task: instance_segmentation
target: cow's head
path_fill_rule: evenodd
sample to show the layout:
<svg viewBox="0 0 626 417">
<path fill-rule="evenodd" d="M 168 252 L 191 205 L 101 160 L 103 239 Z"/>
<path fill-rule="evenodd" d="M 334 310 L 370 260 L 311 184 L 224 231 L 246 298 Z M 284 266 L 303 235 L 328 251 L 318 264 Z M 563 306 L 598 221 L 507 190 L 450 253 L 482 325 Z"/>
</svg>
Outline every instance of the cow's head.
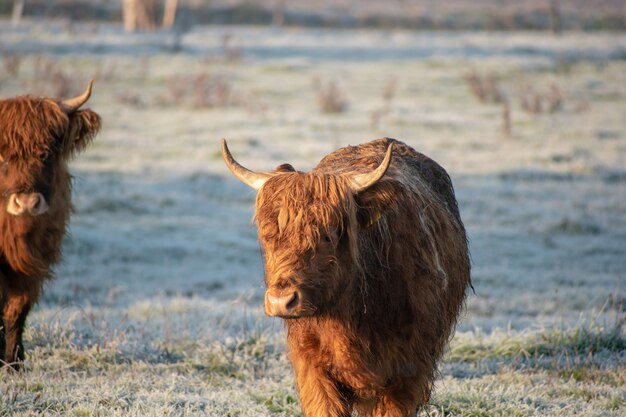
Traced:
<svg viewBox="0 0 626 417">
<path fill-rule="evenodd" d="M 42 97 L 26 96 L 0 101 L 0 196 L 2 204 L 0 216 L 31 218 L 43 215 L 49 210 L 60 170 L 65 176 L 66 162 L 75 152 L 83 150 L 100 129 L 100 117 L 91 110 L 79 110 L 91 95 L 92 81 L 81 95 L 68 100 L 58 100 Z"/>
<path fill-rule="evenodd" d="M 358 239 L 359 229 L 369 226 L 376 215 L 363 206 L 365 195 L 385 174 L 391 161 L 392 145 L 388 148 L 384 159 L 378 167 L 370 172 L 359 174 L 333 174 L 313 172 L 305 173 L 296 171 L 286 163 L 270 173 L 261 173 L 248 170 L 235 161 L 223 140 L 222 145 L 223 158 L 233 174 L 243 182 L 258 191 L 256 202 L 256 219 L 259 231 L 259 238 L 264 251 L 266 274 L 265 310 L 268 315 L 289 318 L 318 315 L 331 310 L 342 294 L 354 288 L 356 283 L 352 282 L 359 267 Z"/>
</svg>

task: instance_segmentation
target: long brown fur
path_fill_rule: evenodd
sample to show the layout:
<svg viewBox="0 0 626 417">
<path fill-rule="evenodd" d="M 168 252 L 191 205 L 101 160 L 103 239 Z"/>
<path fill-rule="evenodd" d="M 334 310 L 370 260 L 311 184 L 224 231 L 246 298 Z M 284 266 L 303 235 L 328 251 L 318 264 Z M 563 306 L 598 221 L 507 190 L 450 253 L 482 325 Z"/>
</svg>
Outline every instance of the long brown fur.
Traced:
<svg viewBox="0 0 626 417">
<path fill-rule="evenodd" d="M 52 277 L 52 266 L 60 260 L 62 241 L 71 209 L 71 177 L 67 168 L 67 160 L 87 146 L 100 129 L 100 117 L 91 110 L 80 110 L 68 115 L 60 107 L 57 101 L 47 98 L 24 96 L 0 101 L 0 155 L 3 160 L 0 164 L 0 308 L 2 312 L 0 323 L 0 360 L 18 369 L 24 357 L 22 334 L 27 314 L 38 298 L 45 280 Z M 50 209 L 40 216 L 15 216 L 7 213 L 7 198 L 13 192 L 38 191 L 45 195 Z"/>
<path fill-rule="evenodd" d="M 313 171 L 304 173 L 289 169 L 277 170 L 258 192 L 255 215 L 265 256 L 267 290 L 278 292 L 295 287 L 302 293 L 302 305 L 296 317 L 286 319 L 288 346 L 303 410 L 307 417 L 347 417 L 356 409 L 359 416 L 394 417 L 412 416 L 429 399 L 439 360 L 452 333 L 470 282 L 470 262 L 466 237 L 449 176 L 440 165 L 399 141 L 384 138 L 359 146 L 340 149 L 325 157 Z M 370 172 L 380 164 L 390 143 L 395 145 L 391 165 L 385 176 L 368 190 L 355 195 L 350 188 L 349 174 Z"/>
</svg>

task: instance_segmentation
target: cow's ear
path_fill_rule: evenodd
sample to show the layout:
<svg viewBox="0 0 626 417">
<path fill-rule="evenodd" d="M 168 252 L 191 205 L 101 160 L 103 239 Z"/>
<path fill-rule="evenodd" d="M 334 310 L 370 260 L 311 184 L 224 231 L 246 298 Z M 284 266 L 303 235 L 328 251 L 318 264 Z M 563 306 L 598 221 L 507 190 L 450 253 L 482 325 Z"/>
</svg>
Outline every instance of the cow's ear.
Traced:
<svg viewBox="0 0 626 417">
<path fill-rule="evenodd" d="M 295 172 L 296 171 L 294 167 L 290 164 L 286 163 L 283 163 L 275 168 L 274 172 L 279 173 Z"/>
<path fill-rule="evenodd" d="M 355 197 L 358 207 L 357 218 L 361 228 L 369 228 L 375 225 L 394 202 L 394 197 L 397 193 L 392 182 L 382 180 L 377 183 L 366 190 L 356 195 Z"/>
<path fill-rule="evenodd" d="M 101 119 L 99 115 L 91 110 L 88 109 L 77 111 L 69 116 L 70 120 L 66 148 L 69 156 L 74 153 L 83 151 L 88 146 L 99 131 L 101 127 Z"/>
</svg>

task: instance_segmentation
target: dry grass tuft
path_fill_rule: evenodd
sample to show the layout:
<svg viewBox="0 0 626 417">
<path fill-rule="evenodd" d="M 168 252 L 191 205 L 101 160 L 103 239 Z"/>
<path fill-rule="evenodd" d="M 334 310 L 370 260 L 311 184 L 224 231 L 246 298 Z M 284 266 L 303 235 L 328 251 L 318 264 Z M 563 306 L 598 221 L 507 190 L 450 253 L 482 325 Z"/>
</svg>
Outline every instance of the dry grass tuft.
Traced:
<svg viewBox="0 0 626 417">
<path fill-rule="evenodd" d="M 501 103 L 506 99 L 496 77 L 494 74 L 481 74 L 475 70 L 474 70 L 463 76 L 464 80 L 471 92 L 481 103 Z"/>
<path fill-rule="evenodd" d="M 348 101 L 343 91 L 339 87 L 337 83 L 333 80 L 326 82 L 316 76 L 313 81 L 313 87 L 316 94 L 319 108 L 322 113 L 333 114 L 344 113 L 347 109 L 348 105 Z"/>
<path fill-rule="evenodd" d="M 564 94 L 560 86 L 556 83 L 552 81 L 546 89 L 538 90 L 534 87 L 526 83 L 521 84 L 518 89 L 518 96 L 521 108 L 525 111 L 530 114 L 555 113 L 564 110 Z"/>
<path fill-rule="evenodd" d="M 370 129 L 378 131 L 383 118 L 387 116 L 391 111 L 392 103 L 397 93 L 397 89 L 398 87 L 396 78 L 390 78 L 385 84 L 383 88 L 382 97 L 382 104 L 371 111 L 369 115 L 370 121 Z"/>
<path fill-rule="evenodd" d="M 28 92 L 62 98 L 71 96 L 76 93 L 78 89 L 85 85 L 89 79 L 94 77 L 86 76 L 77 70 L 70 71 L 65 68 L 61 60 L 42 55 L 37 55 L 34 59 L 33 67 L 34 75 L 31 85 Z"/>
<path fill-rule="evenodd" d="M 3 63 L 3 67 L 6 74 L 11 77 L 17 77 L 19 73 L 20 67 L 22 62 L 22 58 L 19 54 L 15 53 L 9 53 L 4 51 L 0 51 L 0 54 L 2 58 Z"/>
<path fill-rule="evenodd" d="M 243 55 L 241 48 L 234 44 L 233 36 L 229 34 L 222 35 L 221 44 L 221 52 L 222 58 L 225 62 L 232 63 L 240 63 L 242 59 Z"/>
<path fill-rule="evenodd" d="M 179 106 L 196 108 L 200 109 L 207 108 L 224 108 L 229 106 L 234 103 L 233 88 L 227 76 L 222 74 L 213 75 L 206 72 L 202 72 L 193 75 L 179 76 L 176 75 L 169 78 L 166 82 L 166 94 L 157 97 L 157 104 L 171 106 Z"/>
<path fill-rule="evenodd" d="M 512 134 L 511 110 L 511 108 L 509 100 L 505 100 L 502 104 L 502 114 L 501 112 L 502 125 L 501 129 L 502 131 L 502 135 L 506 138 L 511 138 Z"/>
</svg>

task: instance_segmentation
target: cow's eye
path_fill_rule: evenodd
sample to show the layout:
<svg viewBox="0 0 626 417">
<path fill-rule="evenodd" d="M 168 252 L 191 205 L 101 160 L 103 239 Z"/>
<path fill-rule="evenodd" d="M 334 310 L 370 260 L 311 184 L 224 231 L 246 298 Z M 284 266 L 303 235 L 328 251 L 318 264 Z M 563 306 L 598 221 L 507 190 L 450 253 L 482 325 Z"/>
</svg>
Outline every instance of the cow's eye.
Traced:
<svg viewBox="0 0 626 417">
<path fill-rule="evenodd" d="M 321 242 L 325 244 L 332 244 L 333 242 L 333 241 L 330 235 L 326 234 L 324 234 L 321 238 Z"/>
</svg>

